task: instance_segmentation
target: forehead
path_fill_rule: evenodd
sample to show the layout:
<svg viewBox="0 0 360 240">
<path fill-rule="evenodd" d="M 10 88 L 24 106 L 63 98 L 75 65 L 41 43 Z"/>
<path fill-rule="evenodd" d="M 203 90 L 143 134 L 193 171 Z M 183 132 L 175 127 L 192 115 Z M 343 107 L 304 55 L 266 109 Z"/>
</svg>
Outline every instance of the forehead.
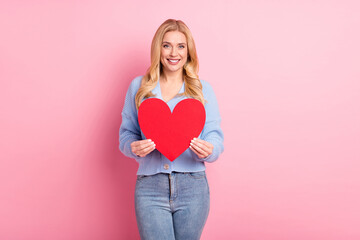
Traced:
<svg viewBox="0 0 360 240">
<path fill-rule="evenodd" d="M 163 42 L 178 43 L 186 43 L 186 37 L 182 32 L 176 31 L 172 31 L 165 33 L 165 34 L 163 38 Z"/>
</svg>

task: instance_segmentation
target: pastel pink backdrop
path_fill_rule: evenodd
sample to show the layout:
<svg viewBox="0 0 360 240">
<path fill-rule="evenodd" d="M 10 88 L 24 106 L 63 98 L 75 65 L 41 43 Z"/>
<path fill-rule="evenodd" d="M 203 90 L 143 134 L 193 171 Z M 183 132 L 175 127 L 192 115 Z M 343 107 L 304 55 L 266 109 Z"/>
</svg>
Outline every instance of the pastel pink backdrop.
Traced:
<svg viewBox="0 0 360 240">
<path fill-rule="evenodd" d="M 317 240 L 360 239 L 360 176 L 360 44 L 360 4 L 356 1 L 170 1 L 0 1 L 0 124 L 1 128 L 0 153 L 0 240 L 94 240 L 139 239 L 134 212 L 133 198 L 137 163 L 121 154 L 118 149 L 118 131 L 121 121 L 121 112 L 127 87 L 133 78 L 144 73 L 149 65 L 150 40 L 158 26 L 168 18 L 182 19 L 189 25 L 196 41 L 200 63 L 200 77 L 212 83 L 219 102 L 225 139 L 225 151 L 217 162 L 207 165 L 211 196 L 211 211 L 201 239 L 207 240 L 224 239 L 262 240 L 266 239 Z"/>
</svg>

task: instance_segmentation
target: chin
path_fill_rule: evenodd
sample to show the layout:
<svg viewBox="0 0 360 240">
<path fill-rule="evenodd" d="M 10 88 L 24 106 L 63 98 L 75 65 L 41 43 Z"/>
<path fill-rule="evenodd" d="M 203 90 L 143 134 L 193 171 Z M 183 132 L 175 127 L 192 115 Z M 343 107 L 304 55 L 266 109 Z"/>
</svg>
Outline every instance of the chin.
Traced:
<svg viewBox="0 0 360 240">
<path fill-rule="evenodd" d="M 173 68 L 168 68 L 168 71 L 174 72 L 178 72 L 177 71 L 181 70 L 181 68 L 175 68 L 177 69 Z"/>
</svg>

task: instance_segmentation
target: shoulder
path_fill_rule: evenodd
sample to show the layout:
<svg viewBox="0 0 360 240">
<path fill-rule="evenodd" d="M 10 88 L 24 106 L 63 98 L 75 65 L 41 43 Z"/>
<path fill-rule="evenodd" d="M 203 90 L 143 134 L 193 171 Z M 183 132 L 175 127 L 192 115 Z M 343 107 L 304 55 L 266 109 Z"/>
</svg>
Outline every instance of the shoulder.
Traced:
<svg viewBox="0 0 360 240">
<path fill-rule="evenodd" d="M 136 114 L 136 109 L 135 100 L 136 94 L 141 84 L 142 78 L 144 76 L 136 76 L 131 82 L 128 88 L 125 99 L 123 110 L 123 114 L 130 116 L 132 116 Z"/>
<path fill-rule="evenodd" d="M 202 89 L 204 96 L 205 99 L 209 97 L 213 97 L 215 94 L 213 88 L 210 83 L 204 80 L 200 79 L 200 81 L 202 85 Z"/>
<path fill-rule="evenodd" d="M 130 86 L 129 88 L 133 90 L 136 90 L 137 91 L 140 87 L 143 76 L 138 76 L 136 77 L 131 81 Z"/>
<path fill-rule="evenodd" d="M 203 88 L 207 88 L 210 87 L 211 89 L 211 87 L 210 83 L 202 79 L 200 79 L 201 85 L 202 83 Z"/>
<path fill-rule="evenodd" d="M 138 76 L 134 78 L 131 82 L 128 88 L 127 93 L 128 94 L 135 96 L 137 92 L 141 85 L 141 83 L 143 76 Z"/>
<path fill-rule="evenodd" d="M 201 81 L 203 94 L 205 101 L 205 105 L 204 105 L 206 112 L 206 116 L 207 120 L 205 121 L 210 121 L 217 120 L 221 119 L 219 112 L 219 108 L 217 100 L 217 98 L 213 89 L 213 88 L 209 82 L 203 80 L 199 80 Z"/>
</svg>

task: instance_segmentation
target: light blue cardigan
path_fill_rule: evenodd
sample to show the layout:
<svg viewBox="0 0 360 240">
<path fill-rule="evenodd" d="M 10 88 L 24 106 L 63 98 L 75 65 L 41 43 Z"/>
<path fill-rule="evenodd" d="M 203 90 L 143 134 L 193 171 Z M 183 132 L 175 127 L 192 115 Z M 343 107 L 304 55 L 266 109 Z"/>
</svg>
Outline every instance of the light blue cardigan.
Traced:
<svg viewBox="0 0 360 240">
<path fill-rule="evenodd" d="M 138 76 L 131 82 L 126 95 L 124 106 L 122 112 L 122 121 L 119 132 L 119 150 L 126 156 L 134 159 L 140 164 L 136 175 L 151 175 L 162 172 L 163 173 L 169 173 L 173 171 L 178 172 L 196 172 L 205 170 L 205 166 L 204 162 L 212 162 L 218 159 L 219 155 L 223 152 L 224 148 L 223 143 L 224 136 L 220 126 L 221 119 L 215 94 L 210 84 L 202 80 L 201 81 L 202 84 L 204 97 L 206 101 L 205 105 L 206 119 L 205 125 L 199 137 L 200 138 L 213 144 L 214 148 L 212 154 L 205 158 L 200 159 L 189 148 L 172 162 L 170 161 L 157 150 L 156 149 L 146 156 L 144 157 L 137 157 L 131 150 L 130 144 L 134 141 L 146 139 L 139 126 L 138 119 L 138 114 L 135 103 L 135 96 L 141 84 L 142 76 Z M 188 97 L 185 96 L 177 96 L 166 103 L 172 111 L 178 102 Z M 162 99 L 160 85 L 159 80 L 152 92 L 156 98 Z M 184 82 L 183 85 L 179 93 L 184 93 Z"/>
</svg>

